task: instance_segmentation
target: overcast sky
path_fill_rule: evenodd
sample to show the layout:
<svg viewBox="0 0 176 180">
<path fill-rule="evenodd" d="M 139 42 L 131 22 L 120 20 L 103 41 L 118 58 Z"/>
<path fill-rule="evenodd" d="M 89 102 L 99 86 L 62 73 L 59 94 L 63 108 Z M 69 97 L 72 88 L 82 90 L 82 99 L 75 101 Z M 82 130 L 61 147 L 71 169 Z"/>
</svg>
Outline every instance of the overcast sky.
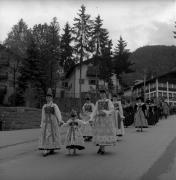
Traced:
<svg viewBox="0 0 176 180">
<path fill-rule="evenodd" d="M 110 37 L 113 41 L 113 44 L 116 44 L 118 39 L 119 39 L 120 35 L 126 40 L 128 44 L 128 48 L 132 51 L 139 47 L 147 45 L 176 45 L 176 39 L 173 38 L 174 23 L 176 20 L 176 0 L 116 0 L 73 0 L 67 0 L 63 1 L 59 0 L 24 0 L 0 0 L 0 42 L 4 41 L 7 36 L 8 32 L 11 30 L 12 26 L 18 22 L 22 17 L 29 27 L 33 27 L 34 24 L 47 22 L 48 24 L 52 19 L 53 17 L 57 17 L 61 28 L 62 29 L 67 21 L 72 25 L 74 16 L 75 17 L 78 10 L 83 3 L 86 6 L 88 15 L 89 13 L 93 19 L 99 14 L 103 20 L 104 28 L 107 28 L 110 33 Z"/>
</svg>

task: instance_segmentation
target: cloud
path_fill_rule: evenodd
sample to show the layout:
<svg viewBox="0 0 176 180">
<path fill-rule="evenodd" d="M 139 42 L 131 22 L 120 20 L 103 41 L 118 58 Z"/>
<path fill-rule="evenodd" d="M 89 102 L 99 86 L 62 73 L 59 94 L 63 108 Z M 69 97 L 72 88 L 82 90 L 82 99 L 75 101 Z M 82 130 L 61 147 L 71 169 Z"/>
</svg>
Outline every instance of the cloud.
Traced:
<svg viewBox="0 0 176 180">
<path fill-rule="evenodd" d="M 110 36 L 111 37 L 115 45 L 121 34 L 128 43 L 128 48 L 134 51 L 137 47 L 149 44 L 158 44 L 160 43 L 173 44 L 172 39 L 172 28 L 175 20 L 176 4 L 173 0 L 166 1 L 152 0 L 149 1 L 145 0 L 137 0 L 133 1 L 127 0 L 124 1 L 120 0 L 116 1 L 110 0 L 111 1 L 103 0 L 90 0 L 92 1 L 84 0 L 76 0 L 58 1 L 54 0 L 52 1 L 44 0 L 46 1 L 34 0 L 29 1 L 13 0 L 8 0 L 6 1 L 0 0 L 0 27 L 1 31 L 0 36 L 0 41 L 2 41 L 7 37 L 7 33 L 11 30 L 12 26 L 17 23 L 20 18 L 23 18 L 29 27 L 33 27 L 33 25 L 46 22 L 48 23 L 56 16 L 62 29 L 67 21 L 72 25 L 73 19 L 77 14 L 78 10 L 83 3 L 85 4 L 87 9 L 87 13 L 91 14 L 91 18 L 95 18 L 99 13 L 103 20 L 104 26 L 110 32 Z"/>
</svg>

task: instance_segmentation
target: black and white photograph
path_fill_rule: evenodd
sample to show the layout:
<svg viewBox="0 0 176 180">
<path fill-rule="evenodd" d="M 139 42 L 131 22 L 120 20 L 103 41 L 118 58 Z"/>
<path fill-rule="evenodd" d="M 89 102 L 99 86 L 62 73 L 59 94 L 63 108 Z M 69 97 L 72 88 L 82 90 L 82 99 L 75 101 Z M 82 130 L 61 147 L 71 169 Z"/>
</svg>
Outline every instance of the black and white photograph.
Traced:
<svg viewBox="0 0 176 180">
<path fill-rule="evenodd" d="M 176 180 L 176 0 L 0 0 L 0 180 Z"/>
</svg>

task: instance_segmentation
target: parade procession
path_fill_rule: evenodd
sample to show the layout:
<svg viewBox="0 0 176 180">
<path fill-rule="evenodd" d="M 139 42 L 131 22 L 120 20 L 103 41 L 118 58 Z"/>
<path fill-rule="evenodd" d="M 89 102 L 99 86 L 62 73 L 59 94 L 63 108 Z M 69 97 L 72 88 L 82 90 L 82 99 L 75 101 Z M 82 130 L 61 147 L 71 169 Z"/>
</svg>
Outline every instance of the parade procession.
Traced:
<svg viewBox="0 0 176 180">
<path fill-rule="evenodd" d="M 0 180 L 176 180 L 176 35 L 176 0 L 0 0 Z"/>
<path fill-rule="evenodd" d="M 89 94 L 86 94 L 85 99 L 85 103 L 82 108 L 81 112 L 79 114 L 73 107 L 66 122 L 63 121 L 59 108 L 53 101 L 53 96 L 51 88 L 49 88 L 46 95 L 46 99 L 47 103 L 43 106 L 42 110 L 41 131 L 39 142 L 39 150 L 42 150 L 43 157 L 54 153 L 55 150 L 59 150 L 61 147 L 67 149 L 69 155 L 76 155 L 78 150 L 84 150 L 86 142 L 92 142 L 92 145 L 99 146 L 97 153 L 102 155 L 106 154 L 106 147 L 111 147 L 118 146 L 119 139 L 123 140 L 123 136 L 125 136 L 125 127 L 127 128 L 129 126 L 135 128 L 137 132 L 141 132 L 146 131 L 151 126 L 155 126 L 163 117 L 163 115 L 166 119 L 169 115 L 169 105 L 165 102 L 160 102 L 159 106 L 155 105 L 153 101 L 148 99 L 147 99 L 145 103 L 143 97 L 137 97 L 134 105 L 124 106 L 121 101 L 121 94 L 119 93 L 112 95 L 112 100 L 108 98 L 108 91 L 105 89 L 99 89 L 99 99 L 97 100 L 95 105 L 91 102 L 91 98 Z M 62 128 L 67 128 L 66 132 L 65 137 L 61 137 Z"/>
</svg>

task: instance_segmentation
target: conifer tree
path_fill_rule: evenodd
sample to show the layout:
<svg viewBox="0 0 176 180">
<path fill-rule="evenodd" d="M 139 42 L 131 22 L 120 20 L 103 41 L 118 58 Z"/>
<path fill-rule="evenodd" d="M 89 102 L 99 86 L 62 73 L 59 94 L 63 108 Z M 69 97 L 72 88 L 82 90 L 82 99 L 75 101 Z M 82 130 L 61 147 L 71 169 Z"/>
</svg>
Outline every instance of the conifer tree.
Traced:
<svg viewBox="0 0 176 180">
<path fill-rule="evenodd" d="M 73 46 L 72 48 L 71 44 L 73 40 L 72 35 L 72 31 L 70 26 L 67 22 L 63 30 L 64 32 L 61 38 L 61 55 L 60 64 L 64 69 L 65 72 L 67 72 L 73 67 L 75 63 L 73 57 Z"/>
<path fill-rule="evenodd" d="M 114 71 L 118 78 L 122 73 L 130 73 L 134 71 L 130 67 L 134 64 L 129 61 L 129 57 L 131 53 L 130 52 L 127 48 L 126 50 L 127 43 L 123 40 L 121 36 L 120 35 L 120 39 L 118 41 L 117 45 L 115 49 L 113 60 L 114 67 Z"/>
</svg>

